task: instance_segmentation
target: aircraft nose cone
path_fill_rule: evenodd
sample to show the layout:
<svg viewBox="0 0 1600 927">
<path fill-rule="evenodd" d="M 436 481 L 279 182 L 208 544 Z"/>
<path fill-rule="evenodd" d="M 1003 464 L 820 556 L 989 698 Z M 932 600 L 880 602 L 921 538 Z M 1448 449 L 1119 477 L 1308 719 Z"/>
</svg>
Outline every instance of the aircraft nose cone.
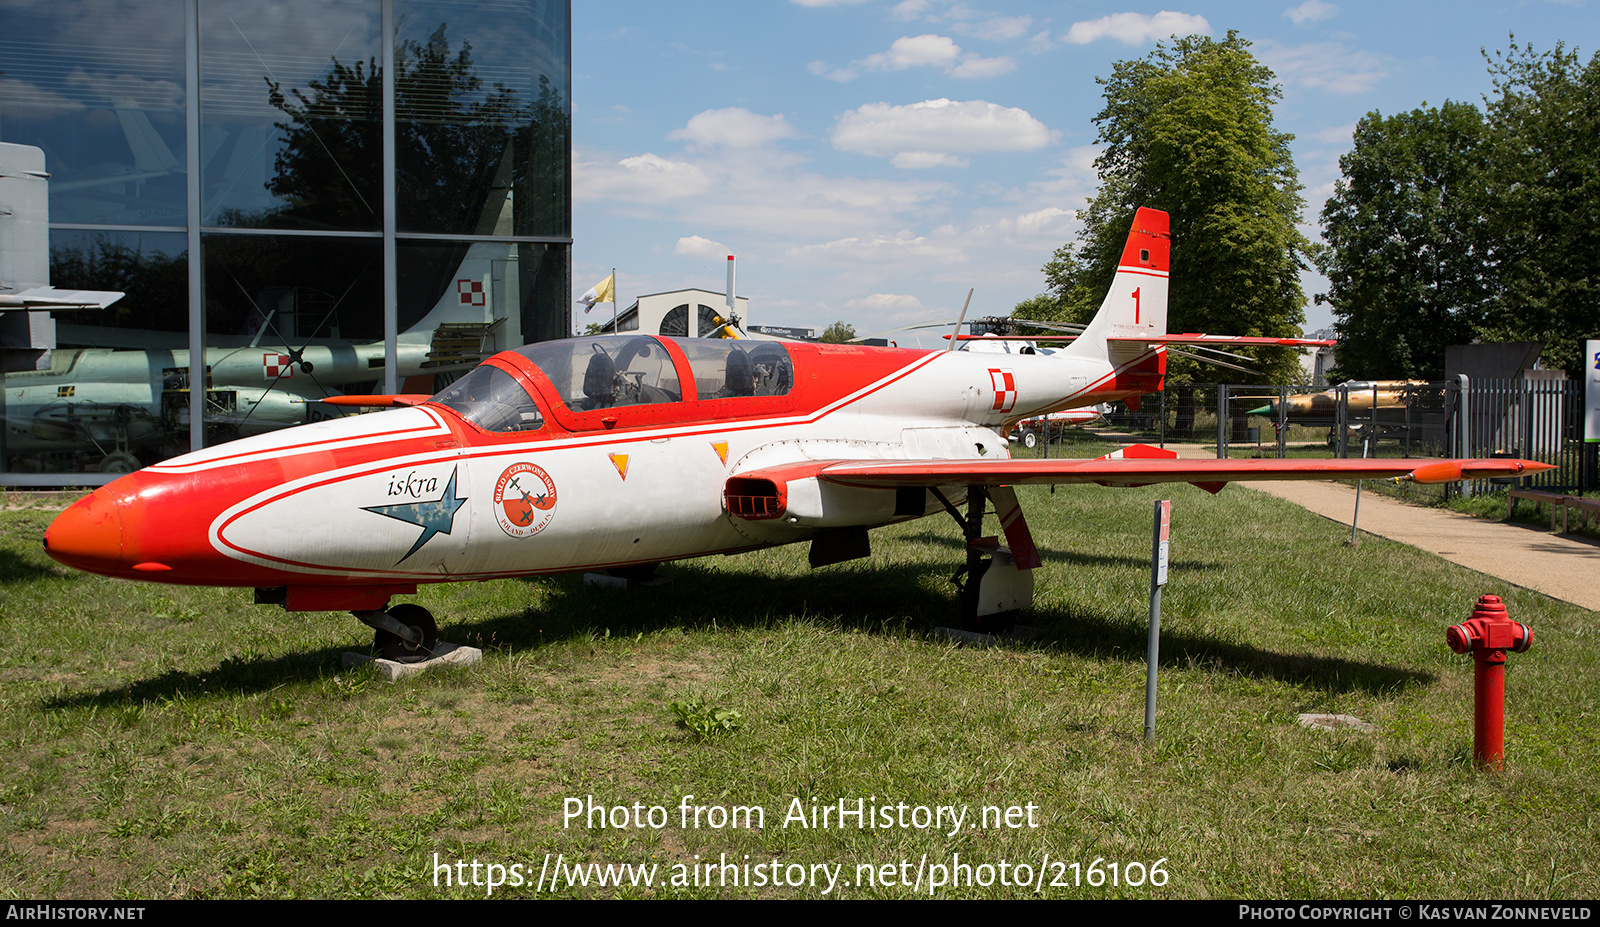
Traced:
<svg viewBox="0 0 1600 927">
<path fill-rule="evenodd" d="M 115 574 L 121 565 L 123 550 L 123 534 L 121 517 L 118 504 L 110 494 L 98 490 L 73 504 L 55 519 L 45 534 L 44 545 L 48 555 L 59 562 L 77 569 L 107 575 Z"/>
</svg>

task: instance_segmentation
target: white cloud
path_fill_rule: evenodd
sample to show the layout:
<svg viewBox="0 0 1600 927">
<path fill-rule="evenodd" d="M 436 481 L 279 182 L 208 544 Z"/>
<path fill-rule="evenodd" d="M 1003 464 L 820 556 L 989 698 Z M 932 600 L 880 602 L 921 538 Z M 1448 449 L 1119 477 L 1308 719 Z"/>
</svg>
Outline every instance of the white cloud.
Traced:
<svg viewBox="0 0 1600 927">
<path fill-rule="evenodd" d="M 883 103 L 866 104 L 839 117 L 830 136 L 836 149 L 864 154 L 896 158 L 896 166 L 923 167 L 953 162 L 937 160 L 940 156 L 980 153 L 1035 150 L 1051 142 L 1053 133 L 1023 109 L 1004 107 L 981 100 L 958 102 L 942 98 L 899 107 Z"/>
<path fill-rule="evenodd" d="M 876 53 L 842 68 L 833 68 L 824 61 L 811 62 L 807 68 L 812 74 L 839 82 L 851 81 L 862 71 L 893 72 L 919 67 L 935 67 L 956 78 L 975 79 L 1010 73 L 1016 69 L 1016 63 L 1009 57 L 985 58 L 975 53 L 964 53 L 950 37 L 933 34 L 924 34 L 896 39 L 887 51 Z"/>
<path fill-rule="evenodd" d="M 1318 0 L 1306 0 L 1298 6 L 1286 9 L 1282 15 L 1298 26 L 1305 26 L 1330 19 L 1337 15 L 1340 11 L 1338 6 Z"/>
<path fill-rule="evenodd" d="M 1001 41 L 1015 40 L 1025 35 L 1032 26 L 1033 20 L 1031 16 L 1022 15 L 1011 17 L 998 17 L 975 23 L 964 23 L 953 25 L 952 30 L 960 34 L 984 40 Z"/>
<path fill-rule="evenodd" d="M 949 154 L 917 151 L 897 153 L 891 160 L 893 166 L 904 169 L 920 169 L 938 167 L 968 167 L 970 160 Z"/>
<path fill-rule="evenodd" d="M 929 66 L 949 68 L 960 58 L 960 48 L 948 37 L 930 34 L 899 38 L 893 43 L 888 51 L 871 55 L 859 62 L 860 66 L 871 70 L 890 71 L 904 70 L 915 66 Z"/>
<path fill-rule="evenodd" d="M 700 146 L 754 147 L 782 139 L 796 137 L 797 133 L 782 114 L 762 116 L 740 107 L 704 111 L 692 117 L 685 126 L 668 134 L 667 138 L 684 141 Z"/>
<path fill-rule="evenodd" d="M 1311 132 L 1307 137 L 1321 143 L 1348 146 L 1352 144 L 1355 129 L 1357 124 L 1352 122 Z"/>
<path fill-rule="evenodd" d="M 1111 38 L 1131 46 L 1167 38 L 1172 35 L 1209 34 L 1212 28 L 1202 15 L 1161 11 L 1153 15 L 1134 13 L 1117 13 L 1094 20 L 1079 21 L 1072 25 L 1064 39 L 1071 44 L 1086 44 L 1105 38 Z"/>
<path fill-rule="evenodd" d="M 785 252 L 788 257 L 796 259 L 824 259 L 829 262 L 848 262 L 874 265 L 910 261 L 925 262 L 931 260 L 946 262 L 965 261 L 966 257 L 959 248 L 937 243 L 923 236 L 916 236 L 905 229 L 893 235 L 878 235 L 870 237 L 851 236 L 818 244 L 792 247 Z"/>
<path fill-rule="evenodd" d="M 721 258 L 733 253 L 727 246 L 715 241 L 697 235 L 679 238 L 674 248 L 674 255 L 708 258 Z"/>
<path fill-rule="evenodd" d="M 1371 90 L 1387 73 L 1379 56 L 1371 52 L 1355 51 L 1340 43 L 1316 43 L 1298 46 L 1289 46 L 1263 39 L 1257 46 L 1259 59 L 1288 85 L 1323 89 L 1337 93 L 1356 93 Z"/>
<path fill-rule="evenodd" d="M 930 5 L 928 0 L 903 0 L 892 9 L 891 14 L 896 18 L 904 20 L 914 19 L 925 15 Z"/>
<path fill-rule="evenodd" d="M 0 98 L 6 101 L 6 114 L 8 118 L 50 118 L 81 113 L 87 108 L 83 103 L 52 90 L 26 81 L 10 78 L 0 79 Z"/>
<path fill-rule="evenodd" d="M 865 297 L 848 300 L 845 305 L 847 309 L 877 313 L 907 313 L 919 316 L 926 311 L 924 305 L 919 298 L 913 295 L 882 293 L 876 293 Z"/>
<path fill-rule="evenodd" d="M 859 72 L 849 68 L 833 68 L 824 61 L 812 61 L 807 66 L 808 71 L 814 75 L 840 83 L 849 82 L 859 76 Z"/>
<path fill-rule="evenodd" d="M 92 74 L 76 67 L 67 77 L 66 84 L 79 99 L 104 100 L 118 105 L 131 104 L 136 108 L 156 110 L 183 110 L 184 86 L 175 82 L 163 80 L 148 80 L 125 74 L 111 76 Z"/>
<path fill-rule="evenodd" d="M 966 233 L 965 238 L 976 243 L 990 242 L 1046 252 L 1061 242 L 1071 238 L 1076 226 L 1076 212 L 1056 206 L 1047 206 L 1021 215 L 1008 216 L 975 226 Z"/>
<path fill-rule="evenodd" d="M 1002 75 L 1016 70 L 1016 63 L 1012 58 L 1005 56 L 994 58 L 982 58 L 973 55 L 949 72 L 956 78 L 977 79 Z"/>
<path fill-rule="evenodd" d="M 611 163 L 587 162 L 574 153 L 573 164 L 574 177 L 573 186 L 574 197 L 579 200 L 614 199 L 653 202 L 692 196 L 705 192 L 710 187 L 710 179 L 698 166 L 687 162 L 670 160 L 648 153 Z"/>
</svg>

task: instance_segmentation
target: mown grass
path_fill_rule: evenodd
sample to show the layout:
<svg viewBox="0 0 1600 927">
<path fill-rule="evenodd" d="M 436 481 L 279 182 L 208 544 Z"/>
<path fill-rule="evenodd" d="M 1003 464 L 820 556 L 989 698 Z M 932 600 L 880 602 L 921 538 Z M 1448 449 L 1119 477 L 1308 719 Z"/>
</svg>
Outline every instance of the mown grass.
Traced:
<svg viewBox="0 0 1600 927">
<path fill-rule="evenodd" d="M 439 615 L 443 638 L 486 648 L 483 664 L 392 684 L 339 664 L 342 650 L 368 650 L 371 635 L 347 615 L 296 615 L 249 604 L 249 591 L 161 587 L 75 575 L 45 559 L 38 545 L 50 512 L 0 514 L 0 863 L 5 897 L 483 897 L 485 888 L 437 885 L 433 859 L 526 864 L 530 883 L 547 853 L 585 863 L 692 863 L 696 861 L 842 865 L 850 883 L 857 864 L 1009 864 L 1078 863 L 1077 871 L 1051 869 L 1040 897 L 1595 897 L 1600 791 L 1596 616 L 1383 540 L 1347 548 L 1343 529 L 1262 493 L 1081 488 L 1022 493 L 1047 564 L 1039 573 L 1034 642 L 1010 648 L 966 649 L 929 633 L 954 612 L 948 578 L 961 556 L 955 525 L 936 517 L 875 533 L 872 558 L 811 572 L 802 547 L 672 564 L 670 586 L 624 593 L 586 588 L 575 577 L 427 587 L 418 599 Z M 1509 659 L 1506 771 L 1484 774 L 1471 764 L 1472 663 L 1445 648 L 1442 633 L 1487 592 L 1535 629 L 1535 649 Z M 862 797 L 882 803 L 1036 808 L 1036 827 L 968 827 L 959 832 L 783 826 L 787 808 Z M 1174 499 L 1171 581 L 1163 596 L 1161 712 L 1155 744 L 1142 743 L 1143 663 L 1152 500 Z M 563 826 L 567 798 L 661 806 L 672 812 L 667 828 Z M 562 896 L 814 897 L 820 887 L 561 887 Z M 764 829 L 681 827 L 676 809 L 683 803 L 764 808 Z M 1165 886 L 1085 883 L 1094 863 L 1164 862 Z M 681 725 L 674 701 L 739 712 L 736 730 L 703 736 Z M 1307 730 L 1294 721 L 1304 711 L 1353 713 L 1377 726 L 1377 734 Z M 1028 897 L 1030 888 L 947 886 L 940 897 Z M 835 895 L 901 898 L 908 887 L 850 885 Z"/>
</svg>

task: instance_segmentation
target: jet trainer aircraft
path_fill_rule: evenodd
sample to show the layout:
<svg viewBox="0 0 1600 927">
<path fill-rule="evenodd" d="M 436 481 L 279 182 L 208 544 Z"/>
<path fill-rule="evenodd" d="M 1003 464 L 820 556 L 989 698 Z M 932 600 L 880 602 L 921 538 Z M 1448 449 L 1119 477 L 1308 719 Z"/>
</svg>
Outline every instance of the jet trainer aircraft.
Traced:
<svg viewBox="0 0 1600 927">
<path fill-rule="evenodd" d="M 1192 343 L 1197 336 L 1166 336 L 1169 240 L 1167 214 L 1142 208 L 1134 221 L 1115 280 L 1097 317 L 1071 346 L 1025 354 L 937 351 L 860 346 L 619 336 L 544 342 L 495 355 L 437 396 L 356 397 L 402 408 L 313 424 L 205 449 L 129 474 L 81 499 L 55 520 L 44 539 L 48 554 L 64 564 L 104 575 L 169 583 L 254 587 L 258 603 L 280 603 L 291 611 L 348 610 L 377 630 L 376 648 L 388 658 L 424 659 L 437 639 L 434 618 L 418 605 L 390 603 L 427 583 L 597 570 L 644 570 L 665 561 L 809 541 L 814 567 L 867 556 L 870 528 L 944 511 L 954 516 L 969 544 L 960 604 L 968 622 L 1027 606 L 1039 557 L 1012 485 L 1090 482 L 1123 487 L 1179 480 L 1217 492 L 1229 480 L 1409 478 L 1429 482 L 1533 472 L 1547 465 L 1513 460 L 1175 460 L 1138 446 L 1101 459 L 1009 459 L 1006 433 L 1021 420 L 1160 390 L 1168 339 Z M 1007 543 L 982 536 L 991 501 Z M 1285 343 L 1277 339 L 1238 339 L 1232 343 Z"/>
</svg>

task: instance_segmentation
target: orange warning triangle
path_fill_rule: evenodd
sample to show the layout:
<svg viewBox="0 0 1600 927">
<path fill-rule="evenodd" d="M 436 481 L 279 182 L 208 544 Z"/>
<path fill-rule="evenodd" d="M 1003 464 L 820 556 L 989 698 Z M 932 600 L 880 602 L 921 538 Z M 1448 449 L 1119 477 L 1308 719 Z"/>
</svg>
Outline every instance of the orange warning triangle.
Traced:
<svg viewBox="0 0 1600 927">
<path fill-rule="evenodd" d="M 608 456 L 622 479 L 625 480 L 627 475 L 629 455 L 625 454 L 611 453 Z"/>
<path fill-rule="evenodd" d="M 712 446 L 718 455 L 722 463 L 726 465 L 728 449 L 728 442 L 724 441 L 720 442 L 713 442 Z"/>
</svg>

